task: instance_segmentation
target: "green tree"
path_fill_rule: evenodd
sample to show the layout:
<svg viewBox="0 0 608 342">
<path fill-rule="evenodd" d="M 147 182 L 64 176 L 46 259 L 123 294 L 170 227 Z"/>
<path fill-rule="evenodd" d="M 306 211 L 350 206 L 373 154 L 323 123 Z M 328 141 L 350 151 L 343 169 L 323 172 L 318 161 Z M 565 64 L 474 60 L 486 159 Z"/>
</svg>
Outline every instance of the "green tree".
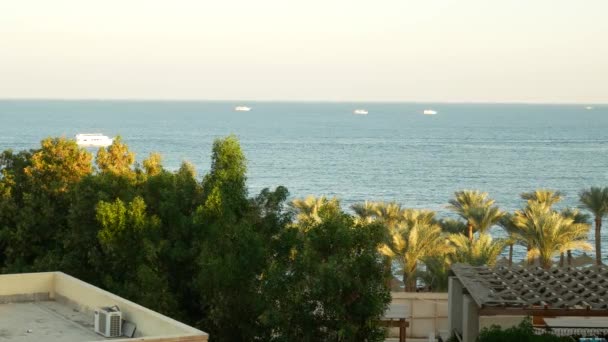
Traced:
<svg viewBox="0 0 608 342">
<path fill-rule="evenodd" d="M 29 165 L 31 158 L 31 154 L 25 151 L 18 153 L 14 153 L 10 150 L 5 150 L 0 155 L 0 272 L 6 267 L 8 254 L 11 254 L 15 247 L 14 243 L 10 242 L 18 223 L 19 209 L 22 205 L 22 197 L 26 183 L 26 176 L 23 171 L 25 167 Z"/>
<path fill-rule="evenodd" d="M 242 215 L 242 210 L 247 208 L 246 167 L 246 160 L 236 136 L 231 135 L 223 139 L 216 139 L 213 144 L 211 170 L 204 178 L 203 183 L 203 188 L 204 208 L 207 213 L 211 215 L 234 214 L 238 216 Z"/>
<path fill-rule="evenodd" d="M 595 240 L 596 262 L 597 266 L 602 264 L 601 247 L 601 234 L 602 220 L 608 213 L 608 187 L 601 188 L 597 187 L 592 187 L 582 191 L 579 196 L 581 206 L 591 212 L 595 217 Z"/>
<path fill-rule="evenodd" d="M 389 230 L 393 230 L 397 228 L 403 222 L 404 216 L 404 210 L 401 205 L 395 202 L 386 203 L 384 202 L 377 202 L 374 211 L 373 216 L 380 222 L 386 226 Z"/>
<path fill-rule="evenodd" d="M 499 224 L 507 234 L 507 237 L 505 241 L 506 245 L 509 247 L 508 258 L 508 263 L 509 267 L 512 266 L 513 256 L 513 251 L 514 245 L 520 242 L 518 239 L 520 237 L 517 233 L 518 229 L 513 220 L 513 214 L 507 213 L 499 220 Z"/>
<path fill-rule="evenodd" d="M 425 271 L 419 271 L 419 276 L 431 291 L 436 292 L 448 292 L 449 274 L 452 261 L 451 254 L 445 254 L 443 255 L 423 258 L 422 261 L 425 266 Z"/>
<path fill-rule="evenodd" d="M 117 176 L 123 176 L 134 177 L 134 172 L 132 168 L 135 160 L 135 154 L 129 150 L 127 145 L 123 143 L 121 137 L 117 135 L 114 139 L 112 144 L 106 148 L 102 147 L 98 150 L 96 158 L 96 164 L 100 172 Z"/>
<path fill-rule="evenodd" d="M 575 208 L 565 208 L 561 211 L 561 215 L 572 219 L 574 223 L 583 224 L 589 224 L 590 218 L 589 214 L 584 213 L 579 210 Z M 572 255 L 571 250 L 567 250 L 567 264 L 570 266 L 572 262 Z M 561 253 L 560 258 L 560 267 L 564 266 L 564 253 Z"/>
<path fill-rule="evenodd" d="M 329 199 L 324 196 L 317 197 L 313 196 L 308 196 L 303 199 L 295 199 L 291 202 L 291 206 L 296 214 L 297 221 L 307 221 L 320 222 L 319 210 L 324 206 L 330 205 L 335 206 L 339 205 L 336 199 Z"/>
<path fill-rule="evenodd" d="M 161 239 L 160 228 L 161 224 L 159 218 L 153 215 L 148 215 L 145 202 L 139 195 L 131 202 L 125 203 L 119 199 L 112 202 L 100 201 L 96 208 L 96 219 L 101 227 L 98 233 L 98 239 L 104 254 L 103 258 L 104 276 L 102 280 L 104 286 L 114 292 L 130 298 L 143 305 L 162 312 L 175 313 L 177 304 L 174 298 L 170 292 L 166 273 L 162 266 L 159 256 L 161 250 L 166 242 Z M 126 267 L 134 270 L 134 272 L 124 272 Z"/>
<path fill-rule="evenodd" d="M 405 285 L 406 291 L 414 291 L 416 287 L 416 273 L 419 261 L 426 257 L 430 257 L 444 254 L 451 251 L 450 247 L 442 233 L 441 227 L 434 219 L 434 213 L 426 211 L 408 209 L 405 214 L 410 218 L 401 226 L 390 229 L 390 242 L 381 247 L 381 252 L 385 255 L 398 261 L 403 266 L 403 281 Z"/>
<path fill-rule="evenodd" d="M 149 176 L 153 176 L 157 175 L 162 172 L 163 169 L 162 164 L 162 158 L 160 154 L 158 153 L 151 153 L 148 158 L 143 161 L 143 166 L 147 175 Z"/>
<path fill-rule="evenodd" d="M 449 201 L 448 208 L 452 210 L 467 222 L 468 238 L 472 242 L 474 230 L 483 233 L 493 225 L 497 223 L 504 214 L 498 207 L 494 206 L 494 200 L 488 198 L 488 194 L 476 191 L 468 190 L 455 192 L 455 198 Z"/>
<path fill-rule="evenodd" d="M 365 223 L 371 223 L 375 219 L 376 209 L 377 203 L 369 201 L 365 201 L 364 203 L 357 203 L 352 205 L 351 208 L 354 212 L 357 218 L 358 222 Z"/>
<path fill-rule="evenodd" d="M 460 220 L 451 218 L 444 218 L 439 221 L 439 223 L 442 229 L 445 233 L 459 234 L 463 234 L 468 236 L 468 224 Z"/>
<path fill-rule="evenodd" d="M 317 220 L 294 221 L 294 211 L 287 205 L 288 190 L 281 186 L 272 191 L 265 189 L 255 198 L 247 197 L 245 158 L 234 136 L 214 141 L 211 170 L 201 182 L 197 181 L 193 166 L 185 162 L 176 173 L 164 170 L 158 155 L 153 154 L 143 162 L 143 168 L 134 165 L 134 155 L 118 137 L 110 147 L 98 151 L 96 172 L 92 171 L 90 154 L 64 138 L 46 139 L 39 149 L 17 153 L 6 151 L 0 154 L 0 267 L 2 272 L 11 272 L 60 270 L 205 330 L 217 341 L 287 340 L 381 340 L 384 331 L 376 323 L 391 298 L 383 281 L 387 276 L 378 248 L 385 241 L 386 231 L 384 223 L 359 221 L 342 211 L 337 200 L 326 201 Z"/>
<path fill-rule="evenodd" d="M 525 192 L 521 194 L 521 198 L 525 200 L 530 203 L 531 202 L 535 202 L 543 204 L 551 207 L 562 200 L 563 196 L 561 192 L 547 189 L 538 189 L 531 192 Z"/>
<path fill-rule="evenodd" d="M 1 200 L 6 211 L 0 215 L 0 234 L 4 247 L 5 270 L 15 272 L 56 269 L 64 247 L 61 240 L 67 228 L 66 215 L 69 205 L 69 190 L 83 178 L 91 173 L 91 155 L 77 146 L 75 142 L 62 138 L 49 138 L 42 141 L 39 149 L 17 154 L 9 152 L 3 153 L 1 185 L 3 195 Z"/>
<path fill-rule="evenodd" d="M 47 138 L 41 142 L 41 148 L 33 153 L 31 157 L 30 165 L 25 167 L 24 172 L 33 186 L 52 195 L 57 195 L 67 192 L 69 188 L 79 181 L 86 175 L 92 173 L 91 155 L 85 150 L 77 146 L 76 142 L 62 138 Z"/>
<path fill-rule="evenodd" d="M 363 203 L 354 204 L 351 208 L 355 213 L 355 220 L 359 223 L 368 224 L 374 222 L 378 223 L 377 227 L 383 231 L 385 236 L 385 240 L 383 246 L 391 241 L 388 231 L 391 229 L 395 229 L 404 222 L 404 211 L 399 204 L 395 203 L 375 202 L 370 202 L 366 201 Z M 386 278 L 385 280 L 386 286 L 390 288 L 390 284 L 394 278 L 392 271 L 393 261 L 391 256 L 384 254 L 382 256 L 384 265 L 386 272 Z"/>
<path fill-rule="evenodd" d="M 266 302 L 260 293 L 265 271 L 272 259 L 274 253 L 269 242 L 274 240 L 281 226 L 275 221 L 260 220 L 259 209 L 247 198 L 246 177 L 246 162 L 238 141 L 233 135 L 224 139 L 215 140 L 213 146 L 211 170 L 204 178 L 202 186 L 202 205 L 195 211 L 194 226 L 200 233 L 200 252 L 196 260 L 199 270 L 195 285 L 200 297 L 202 308 L 202 324 L 216 341 L 246 341 L 258 336 L 268 336 L 267 326 L 259 319 L 271 303 Z"/>
<path fill-rule="evenodd" d="M 514 341 L 523 342 L 572 342 L 572 337 L 560 337 L 548 333 L 537 335 L 535 331 L 530 317 L 526 317 L 519 325 L 505 329 L 502 329 L 499 325 L 494 325 L 489 328 L 482 329 L 477 339 L 477 342 L 510 342 Z"/>
<path fill-rule="evenodd" d="M 506 245 L 505 239 L 499 239 L 493 240 L 489 234 L 482 234 L 476 239 L 472 241 L 462 234 L 451 234 L 448 239 L 455 249 L 452 255 L 453 262 L 467 263 L 476 266 L 486 265 L 491 267 L 495 265 L 498 257 Z"/>
<path fill-rule="evenodd" d="M 318 208 L 317 213 L 319 220 L 301 220 L 284 234 L 293 245 L 290 255 L 269 272 L 268 279 L 272 291 L 268 291 L 275 308 L 267 318 L 273 321 L 275 329 L 271 340 L 280 341 L 383 341 L 385 330 L 377 325 L 377 321 L 383 314 L 390 300 L 390 293 L 383 281 L 386 271 L 381 262 L 378 247 L 384 240 L 383 230 L 375 223 L 356 223 L 355 219 L 341 210 L 338 205 L 326 203 Z"/>
<path fill-rule="evenodd" d="M 528 261 L 538 257 L 543 268 L 547 269 L 551 267 L 552 263 L 552 258 L 557 254 L 565 252 L 568 250 L 579 249 L 588 250 L 592 248 L 586 241 L 589 225 L 582 223 L 575 223 L 573 219 L 565 216 L 548 208 L 544 203 L 534 202 L 529 202 L 528 206 L 524 209 L 515 213 L 514 222 L 518 230 L 519 240 L 526 242 L 528 249 Z"/>
<path fill-rule="evenodd" d="M 193 166 L 183 162 L 179 169 L 173 173 L 163 170 L 154 175 L 149 175 L 142 187 L 142 194 L 148 207 L 148 211 L 158 216 L 161 224 L 160 229 L 161 239 L 167 242 L 159 252 L 159 261 L 166 273 L 170 290 L 178 304 L 180 309 L 177 317 L 193 324 L 203 316 L 199 292 L 192 279 L 200 272 L 196 261 L 200 253 L 200 247 L 204 232 L 193 222 L 196 210 L 203 202 L 201 195 L 202 191 L 201 184 L 197 181 Z"/>
</svg>

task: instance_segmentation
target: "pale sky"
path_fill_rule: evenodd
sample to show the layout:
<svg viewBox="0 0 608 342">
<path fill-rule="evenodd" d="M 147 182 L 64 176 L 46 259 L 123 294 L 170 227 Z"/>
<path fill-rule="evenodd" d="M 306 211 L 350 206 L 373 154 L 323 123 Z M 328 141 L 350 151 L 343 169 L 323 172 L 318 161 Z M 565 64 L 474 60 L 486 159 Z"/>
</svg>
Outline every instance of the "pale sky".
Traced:
<svg viewBox="0 0 608 342">
<path fill-rule="evenodd" d="M 38 98 L 268 100 L 506 102 L 553 102 L 608 103 L 608 0 L 326 0 L 0 0 L 0 98 Z"/>
</svg>

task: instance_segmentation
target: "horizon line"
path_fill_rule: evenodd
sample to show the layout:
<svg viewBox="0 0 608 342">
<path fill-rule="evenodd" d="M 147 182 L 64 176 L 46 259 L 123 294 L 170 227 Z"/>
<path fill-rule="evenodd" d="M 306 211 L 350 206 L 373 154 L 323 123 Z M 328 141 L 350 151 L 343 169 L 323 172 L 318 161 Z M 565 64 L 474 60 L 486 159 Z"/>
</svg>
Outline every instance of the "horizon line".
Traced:
<svg viewBox="0 0 608 342">
<path fill-rule="evenodd" d="M 474 104 L 497 105 L 518 105 L 516 104 L 526 105 L 608 105 L 608 102 L 581 102 L 569 101 L 558 102 L 536 101 L 448 101 L 408 100 L 317 100 L 313 99 L 309 100 L 261 99 L 225 99 L 169 98 L 164 99 L 160 98 L 95 98 L 91 97 L 75 98 L 31 97 L 0 97 L 0 101 L 38 101 L 75 102 L 80 101 L 103 102 L 105 101 L 110 102 L 228 102 L 241 103 L 245 102 L 262 103 L 354 103 L 383 104 Z"/>
</svg>

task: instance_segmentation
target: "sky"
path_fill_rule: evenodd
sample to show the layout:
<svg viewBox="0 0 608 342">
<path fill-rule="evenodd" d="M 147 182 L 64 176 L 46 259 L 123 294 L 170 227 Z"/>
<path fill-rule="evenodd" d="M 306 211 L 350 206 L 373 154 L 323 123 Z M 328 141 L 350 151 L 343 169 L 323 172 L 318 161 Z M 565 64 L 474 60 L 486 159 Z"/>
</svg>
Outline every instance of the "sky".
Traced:
<svg viewBox="0 0 608 342">
<path fill-rule="evenodd" d="M 608 103 L 608 0 L 214 0 L 0 0 L 0 98 L 208 100 L 356 101 L 478 102 Z"/>
</svg>

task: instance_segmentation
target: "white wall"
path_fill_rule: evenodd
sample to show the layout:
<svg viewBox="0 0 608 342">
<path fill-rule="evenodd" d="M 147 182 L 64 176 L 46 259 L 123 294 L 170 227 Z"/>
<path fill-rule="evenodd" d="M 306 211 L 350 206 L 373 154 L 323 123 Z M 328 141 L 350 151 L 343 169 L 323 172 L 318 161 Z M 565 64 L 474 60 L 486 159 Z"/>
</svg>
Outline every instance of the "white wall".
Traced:
<svg viewBox="0 0 608 342">
<path fill-rule="evenodd" d="M 479 333 L 479 321 L 478 308 L 476 303 L 470 295 L 463 295 L 463 310 L 462 314 L 463 318 L 463 329 L 462 334 L 463 342 L 475 342 L 476 339 Z"/>
<path fill-rule="evenodd" d="M 457 277 L 453 276 L 454 277 L 449 277 L 449 283 L 448 287 L 449 291 L 448 307 L 449 311 L 449 326 L 448 328 L 450 336 L 455 329 L 462 334 L 462 325 L 463 295 L 463 287 Z"/>
<path fill-rule="evenodd" d="M 409 323 L 409 328 L 407 328 L 407 338 L 428 338 L 430 332 L 436 333 L 441 330 L 448 330 L 448 293 L 426 293 L 404 292 L 391 292 L 392 302 L 396 304 L 406 305 L 410 316 L 406 319 Z M 390 332 L 391 337 L 398 337 L 398 328 L 392 328 Z"/>
<path fill-rule="evenodd" d="M 53 297 L 53 286 L 54 272 L 44 272 L 42 273 L 10 274 L 0 275 L 0 296 L 8 296 L 27 295 L 48 293 L 51 298 Z"/>
</svg>

